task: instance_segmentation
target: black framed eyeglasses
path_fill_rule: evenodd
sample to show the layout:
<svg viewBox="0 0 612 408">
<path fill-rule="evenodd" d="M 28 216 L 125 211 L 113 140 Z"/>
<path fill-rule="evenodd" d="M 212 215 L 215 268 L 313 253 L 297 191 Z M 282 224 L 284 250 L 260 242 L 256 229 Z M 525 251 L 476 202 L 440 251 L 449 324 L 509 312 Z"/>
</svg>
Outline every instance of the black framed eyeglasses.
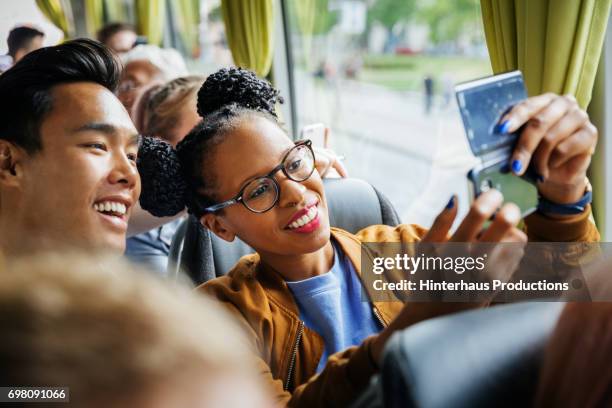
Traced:
<svg viewBox="0 0 612 408">
<path fill-rule="evenodd" d="M 294 147 L 289 150 L 284 156 L 280 164 L 273 169 L 266 175 L 261 177 L 257 177 L 247 182 L 235 197 L 229 200 L 208 207 L 203 210 L 206 212 L 215 212 L 234 204 L 241 203 L 249 210 L 256 213 L 262 213 L 268 211 L 275 206 L 279 199 L 280 195 L 280 186 L 274 177 L 278 171 L 282 171 L 287 178 L 296 182 L 302 182 L 308 179 L 314 171 L 315 167 L 315 157 L 310 139 L 296 142 Z"/>
</svg>

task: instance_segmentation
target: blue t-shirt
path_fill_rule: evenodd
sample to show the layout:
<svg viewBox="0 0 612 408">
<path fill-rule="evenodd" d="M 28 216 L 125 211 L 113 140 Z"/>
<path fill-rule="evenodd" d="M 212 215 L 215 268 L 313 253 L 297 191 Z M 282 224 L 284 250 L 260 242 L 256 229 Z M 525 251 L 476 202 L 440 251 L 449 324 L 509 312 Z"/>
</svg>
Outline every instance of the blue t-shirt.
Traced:
<svg viewBox="0 0 612 408">
<path fill-rule="evenodd" d="M 375 317 L 370 302 L 363 302 L 361 297 L 362 285 L 350 260 L 334 244 L 334 263 L 332 269 L 327 273 L 300 281 L 286 282 L 293 294 L 299 309 L 300 317 L 308 328 L 316 332 L 323 337 L 325 346 L 323 354 L 317 368 L 317 372 L 321 371 L 325 365 L 330 355 L 354 345 L 359 345 L 366 337 L 381 332 L 382 326 Z"/>
</svg>

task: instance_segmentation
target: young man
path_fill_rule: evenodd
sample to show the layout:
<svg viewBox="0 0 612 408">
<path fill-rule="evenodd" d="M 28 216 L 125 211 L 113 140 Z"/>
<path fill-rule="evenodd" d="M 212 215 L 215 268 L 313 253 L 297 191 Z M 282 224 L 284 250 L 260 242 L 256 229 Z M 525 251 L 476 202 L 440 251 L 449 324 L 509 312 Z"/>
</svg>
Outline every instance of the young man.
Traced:
<svg viewBox="0 0 612 408">
<path fill-rule="evenodd" d="M 12 65 L 16 63 L 29 53 L 42 47 L 44 38 L 44 33 L 33 27 L 20 26 L 11 30 L 7 39 L 8 54 L 0 57 L 0 73 L 9 69 Z"/>
<path fill-rule="evenodd" d="M 128 218 L 140 192 L 140 180 L 135 166 L 139 137 L 128 115 L 114 93 L 120 74 L 120 67 L 112 53 L 104 46 L 92 40 L 81 39 L 67 42 L 55 47 L 42 48 L 29 54 L 13 67 L 0 76 L 0 111 L 0 251 L 10 254 L 58 247 L 105 248 L 123 252 Z"/>
</svg>

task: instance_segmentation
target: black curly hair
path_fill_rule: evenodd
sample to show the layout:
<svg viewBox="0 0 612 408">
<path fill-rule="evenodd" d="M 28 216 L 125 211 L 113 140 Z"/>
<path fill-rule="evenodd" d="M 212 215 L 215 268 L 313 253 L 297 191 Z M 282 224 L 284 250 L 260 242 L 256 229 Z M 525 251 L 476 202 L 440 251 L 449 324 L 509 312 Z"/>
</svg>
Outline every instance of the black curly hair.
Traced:
<svg viewBox="0 0 612 408">
<path fill-rule="evenodd" d="M 209 162 L 216 148 L 242 121 L 259 117 L 264 118 L 280 126 L 274 108 L 277 102 L 284 102 L 278 91 L 268 82 L 259 78 L 252 72 L 239 68 L 224 68 L 209 76 L 199 90 L 197 103 L 199 115 L 204 119 L 174 148 L 162 140 L 145 137 L 139 150 L 138 167 L 142 182 L 142 190 L 140 201 L 142 208 L 157 216 L 170 216 L 176 214 L 186 207 L 190 213 L 199 218 L 205 214 L 205 208 L 218 202 L 216 195 L 216 181 L 211 169 L 201 164 Z"/>
<path fill-rule="evenodd" d="M 273 116 L 277 117 L 275 110 L 276 103 L 284 103 L 279 91 L 271 86 L 270 83 L 257 77 L 255 73 L 241 68 L 232 67 L 221 69 L 210 75 L 200 89 L 198 93 L 197 109 L 200 116 L 205 117 L 223 106 L 235 103 L 244 108 L 251 109 L 268 113 Z"/>
</svg>

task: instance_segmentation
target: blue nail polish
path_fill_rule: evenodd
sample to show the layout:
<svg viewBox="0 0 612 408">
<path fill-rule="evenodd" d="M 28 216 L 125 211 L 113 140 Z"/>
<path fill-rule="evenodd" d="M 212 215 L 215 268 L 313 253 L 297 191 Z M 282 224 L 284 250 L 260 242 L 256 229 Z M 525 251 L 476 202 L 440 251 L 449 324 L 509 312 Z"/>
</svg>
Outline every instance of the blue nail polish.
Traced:
<svg viewBox="0 0 612 408">
<path fill-rule="evenodd" d="M 542 175 L 538 174 L 537 175 L 537 181 L 541 183 L 542 182 L 544 182 L 544 177 Z"/>
<path fill-rule="evenodd" d="M 520 160 L 515 159 L 515 160 L 512 161 L 512 170 L 514 173 L 518 173 L 520 172 L 522 168 L 522 164 Z"/>
<path fill-rule="evenodd" d="M 448 210 L 448 209 L 452 209 L 454 206 L 455 197 L 453 196 L 452 196 L 447 204 L 445 208 Z"/>
<path fill-rule="evenodd" d="M 509 130 L 510 126 L 510 122 L 509 120 L 505 120 L 505 121 L 498 125 L 498 132 L 502 134 L 507 134 Z"/>
</svg>

